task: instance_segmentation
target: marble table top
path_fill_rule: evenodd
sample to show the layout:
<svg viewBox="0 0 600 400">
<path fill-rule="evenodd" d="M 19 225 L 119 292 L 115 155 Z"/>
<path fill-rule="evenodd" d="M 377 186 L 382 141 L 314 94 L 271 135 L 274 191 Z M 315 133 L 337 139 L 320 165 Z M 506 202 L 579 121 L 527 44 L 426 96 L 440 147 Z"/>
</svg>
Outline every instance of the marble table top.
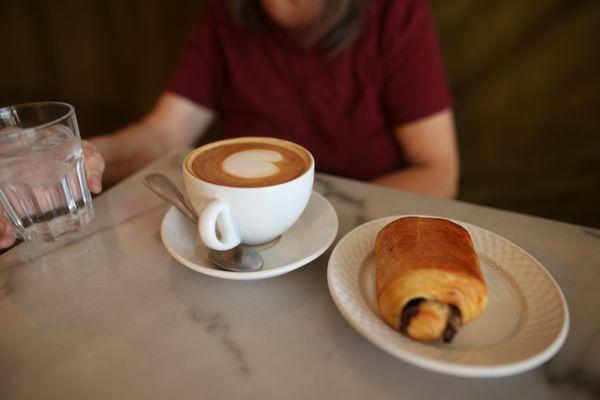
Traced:
<svg viewBox="0 0 600 400">
<path fill-rule="evenodd" d="M 96 218 L 85 230 L 63 242 L 40 247 L 23 244 L 0 256 L 0 399 L 303 399 L 307 398 L 390 399 L 486 398 L 571 399 L 600 399 L 600 231 L 593 229 L 457 202 L 431 198 L 326 175 L 318 175 L 314 188 L 331 201 L 341 219 L 338 239 L 358 224 L 384 216 L 415 213 L 455 218 L 494 231 L 524 248 L 545 266 L 561 286 L 571 311 L 571 328 L 563 349 L 545 365 L 529 372 L 507 378 L 475 379 L 451 377 L 423 370 L 388 355 L 360 336 L 339 314 L 330 297 L 325 277 L 329 252 L 303 268 L 279 277 L 260 281 L 228 281 L 201 275 L 175 262 L 162 247 L 158 227 L 167 208 L 142 185 L 139 179 L 148 172 L 164 172 L 181 186 L 180 165 L 186 150 L 173 152 L 95 199 Z"/>
</svg>

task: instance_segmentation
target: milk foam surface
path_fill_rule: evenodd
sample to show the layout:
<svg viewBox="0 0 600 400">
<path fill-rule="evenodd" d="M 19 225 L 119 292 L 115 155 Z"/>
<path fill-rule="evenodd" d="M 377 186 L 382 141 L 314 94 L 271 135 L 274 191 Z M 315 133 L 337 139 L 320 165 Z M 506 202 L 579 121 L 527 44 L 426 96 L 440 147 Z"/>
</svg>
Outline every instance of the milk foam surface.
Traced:
<svg viewBox="0 0 600 400">
<path fill-rule="evenodd" d="M 277 174 L 280 169 L 274 162 L 283 160 L 283 156 L 279 153 L 275 151 L 263 149 L 252 149 L 235 153 L 229 156 L 223 161 L 222 166 L 223 170 L 229 174 L 243 178 L 258 178 L 265 177 Z"/>
<path fill-rule="evenodd" d="M 310 156 L 302 149 L 297 150 L 285 144 L 279 145 L 276 140 L 264 139 L 257 138 L 252 141 L 243 141 L 210 145 L 210 147 L 196 153 L 189 167 L 195 176 L 205 181 L 219 185 L 234 187 L 259 187 L 277 185 L 296 179 L 306 172 L 311 166 Z"/>
</svg>

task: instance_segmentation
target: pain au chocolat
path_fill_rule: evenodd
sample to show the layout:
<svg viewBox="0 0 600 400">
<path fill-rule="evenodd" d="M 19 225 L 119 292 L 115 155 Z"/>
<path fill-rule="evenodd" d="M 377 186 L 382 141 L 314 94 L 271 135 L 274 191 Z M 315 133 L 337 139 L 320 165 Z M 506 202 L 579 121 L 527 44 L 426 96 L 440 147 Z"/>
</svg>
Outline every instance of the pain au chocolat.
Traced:
<svg viewBox="0 0 600 400">
<path fill-rule="evenodd" d="M 386 322 L 397 330 L 416 340 L 427 341 L 442 339 L 446 342 L 451 341 L 459 326 L 468 323 L 481 313 L 487 302 L 487 287 L 483 278 L 476 253 L 469 233 L 461 226 L 445 219 L 416 217 L 404 217 L 387 224 L 377 235 L 375 245 L 376 267 L 376 291 L 378 307 Z"/>
</svg>

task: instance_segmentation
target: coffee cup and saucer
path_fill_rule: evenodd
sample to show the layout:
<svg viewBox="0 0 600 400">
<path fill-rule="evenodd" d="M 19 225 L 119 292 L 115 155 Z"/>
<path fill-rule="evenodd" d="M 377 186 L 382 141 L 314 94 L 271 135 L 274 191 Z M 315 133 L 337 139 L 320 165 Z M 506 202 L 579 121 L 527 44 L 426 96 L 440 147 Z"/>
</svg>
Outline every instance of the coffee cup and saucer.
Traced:
<svg viewBox="0 0 600 400">
<path fill-rule="evenodd" d="M 174 207 L 170 208 L 163 219 L 161 227 L 161 238 L 166 249 L 178 262 L 195 271 L 208 275 L 225 279 L 250 280 L 269 278 L 289 272 L 307 264 L 325 252 L 334 241 L 338 230 L 337 214 L 327 199 L 312 190 L 315 166 L 313 157 L 306 149 L 294 143 L 279 139 L 259 137 L 246 137 L 219 141 L 201 147 L 188 154 L 183 163 L 184 182 L 189 201 L 200 217 L 197 226 Z M 263 269 L 250 272 L 233 272 L 219 269 L 208 258 L 209 249 L 222 251 L 231 249 L 241 243 L 255 247 L 263 259 Z"/>
</svg>

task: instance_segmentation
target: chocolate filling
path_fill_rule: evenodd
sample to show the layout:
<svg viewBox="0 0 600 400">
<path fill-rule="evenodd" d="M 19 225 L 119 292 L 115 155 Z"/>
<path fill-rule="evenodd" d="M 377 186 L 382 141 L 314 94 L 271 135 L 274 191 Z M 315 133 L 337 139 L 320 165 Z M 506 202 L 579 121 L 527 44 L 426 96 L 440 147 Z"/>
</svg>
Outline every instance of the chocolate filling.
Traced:
<svg viewBox="0 0 600 400">
<path fill-rule="evenodd" d="M 442 337 L 444 343 L 450 343 L 457 331 L 458 327 L 461 323 L 462 318 L 461 317 L 459 309 L 455 305 L 449 304 L 450 312 L 447 320 L 447 324 L 444 330 Z"/>
<path fill-rule="evenodd" d="M 442 339 L 444 343 L 450 343 L 452 340 L 458 329 L 461 324 L 462 318 L 459 310 L 455 305 L 449 304 L 450 311 L 448 315 L 446 326 L 442 334 Z M 408 327 L 412 318 L 418 315 L 420 304 L 426 299 L 420 298 L 409 301 L 403 308 L 400 318 L 400 330 L 403 334 L 407 334 Z"/>
<path fill-rule="evenodd" d="M 426 299 L 421 298 L 417 298 L 409 301 L 404 307 L 401 314 L 400 319 L 400 330 L 403 334 L 407 334 L 407 330 L 411 319 L 418 314 L 419 310 L 419 304 Z"/>
</svg>

